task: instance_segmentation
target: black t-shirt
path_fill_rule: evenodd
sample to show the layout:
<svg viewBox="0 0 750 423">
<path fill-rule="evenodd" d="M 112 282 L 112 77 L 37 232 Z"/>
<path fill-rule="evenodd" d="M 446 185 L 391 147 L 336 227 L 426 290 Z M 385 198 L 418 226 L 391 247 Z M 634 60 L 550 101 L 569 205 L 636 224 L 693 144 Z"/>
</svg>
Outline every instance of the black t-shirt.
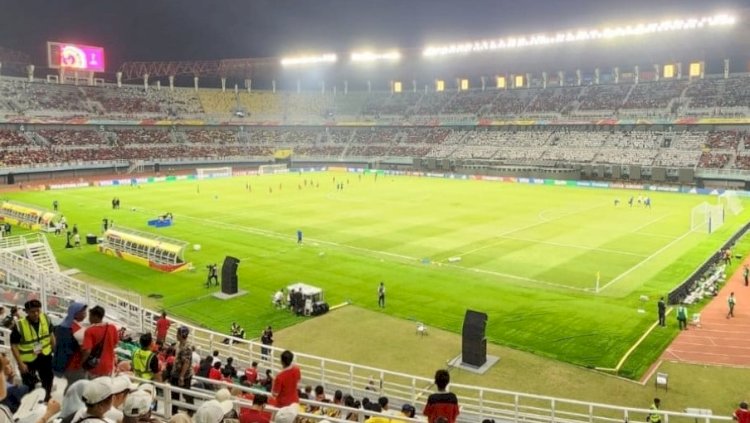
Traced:
<svg viewBox="0 0 750 423">
<path fill-rule="evenodd" d="M 273 333 L 269 331 L 265 331 L 262 335 L 261 340 L 262 344 L 268 345 L 272 345 L 273 343 Z"/>
</svg>

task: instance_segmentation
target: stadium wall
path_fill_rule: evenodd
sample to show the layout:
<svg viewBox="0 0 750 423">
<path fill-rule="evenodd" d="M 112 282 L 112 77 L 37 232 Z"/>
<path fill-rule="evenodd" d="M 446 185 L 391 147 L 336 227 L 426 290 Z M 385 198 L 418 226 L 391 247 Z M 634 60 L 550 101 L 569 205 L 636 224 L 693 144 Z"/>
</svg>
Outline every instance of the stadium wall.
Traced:
<svg viewBox="0 0 750 423">
<path fill-rule="evenodd" d="M 741 237 L 745 236 L 750 228 L 750 223 L 747 223 L 728 240 L 723 244 L 721 248 L 710 257 L 683 282 L 668 293 L 668 303 L 674 305 L 681 303 L 690 293 L 695 284 L 704 278 L 707 272 L 709 272 L 712 266 L 720 264 L 722 257 L 721 251 L 732 247 Z"/>
<path fill-rule="evenodd" d="M 470 167 L 426 168 L 415 166 L 416 162 L 411 159 L 380 160 L 363 158 L 357 161 L 334 161 L 322 159 L 316 160 L 295 161 L 290 164 L 290 170 L 318 171 L 340 169 L 346 171 L 378 171 L 396 175 L 443 177 L 454 179 L 477 179 L 510 182 L 617 189 L 627 189 L 698 194 L 718 195 L 728 188 L 736 190 L 737 184 L 712 184 L 676 183 L 641 180 L 615 180 L 603 178 L 592 180 L 575 168 L 500 166 L 483 169 Z M 143 172 L 129 174 L 125 164 L 97 165 L 93 168 L 55 169 L 43 168 L 12 169 L 15 185 L 8 184 L 9 172 L 0 170 L 0 185 L 7 189 L 50 189 L 49 187 L 67 187 L 95 185 L 104 180 L 120 180 L 124 181 L 154 179 L 160 180 L 168 176 L 182 176 L 193 175 L 197 167 L 216 166 L 232 166 L 236 175 L 257 169 L 260 165 L 273 163 L 273 159 L 263 160 L 258 159 L 193 161 L 168 161 L 158 162 L 160 172 L 154 172 L 157 162 L 144 163 Z M 750 190 L 737 190 L 740 196 L 750 197 Z"/>
</svg>

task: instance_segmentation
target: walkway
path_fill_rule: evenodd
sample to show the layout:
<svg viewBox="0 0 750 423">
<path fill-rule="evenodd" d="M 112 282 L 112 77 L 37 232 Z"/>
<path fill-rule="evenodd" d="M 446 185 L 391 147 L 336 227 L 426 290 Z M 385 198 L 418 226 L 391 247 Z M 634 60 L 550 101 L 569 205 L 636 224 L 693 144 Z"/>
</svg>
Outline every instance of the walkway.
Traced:
<svg viewBox="0 0 750 423">
<path fill-rule="evenodd" d="M 750 345 L 746 341 L 747 335 L 750 331 L 750 287 L 745 287 L 742 274 L 742 265 L 723 286 L 718 296 L 709 303 L 701 312 L 701 327 L 689 326 L 688 330 L 681 332 L 666 350 L 662 356 L 662 360 L 702 364 L 738 366 L 750 367 Z M 735 318 L 726 319 L 728 309 L 727 298 L 731 292 L 735 292 L 736 302 L 734 313 Z M 750 265 L 750 258 L 744 262 Z"/>
</svg>

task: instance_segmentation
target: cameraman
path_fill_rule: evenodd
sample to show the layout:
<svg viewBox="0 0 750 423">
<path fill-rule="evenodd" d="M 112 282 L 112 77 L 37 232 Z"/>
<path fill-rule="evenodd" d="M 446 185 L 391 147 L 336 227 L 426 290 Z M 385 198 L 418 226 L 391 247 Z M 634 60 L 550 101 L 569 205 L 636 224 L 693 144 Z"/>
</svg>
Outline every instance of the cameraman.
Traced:
<svg viewBox="0 0 750 423">
<path fill-rule="evenodd" d="M 215 286 L 219 285 L 218 277 L 217 264 L 209 264 L 207 267 L 208 271 L 208 275 L 206 283 L 206 288 L 209 288 L 211 285 L 211 281 L 213 280 Z"/>
</svg>

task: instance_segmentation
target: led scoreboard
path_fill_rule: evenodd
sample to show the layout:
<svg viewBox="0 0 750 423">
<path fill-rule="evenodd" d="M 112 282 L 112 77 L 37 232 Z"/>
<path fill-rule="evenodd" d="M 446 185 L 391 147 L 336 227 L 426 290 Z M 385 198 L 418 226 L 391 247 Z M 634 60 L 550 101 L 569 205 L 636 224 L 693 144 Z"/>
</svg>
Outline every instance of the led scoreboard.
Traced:
<svg viewBox="0 0 750 423">
<path fill-rule="evenodd" d="M 76 71 L 105 72 L 105 64 L 104 49 L 99 47 L 68 43 L 54 42 L 47 42 L 48 66 L 55 69 L 60 68 Z"/>
</svg>

